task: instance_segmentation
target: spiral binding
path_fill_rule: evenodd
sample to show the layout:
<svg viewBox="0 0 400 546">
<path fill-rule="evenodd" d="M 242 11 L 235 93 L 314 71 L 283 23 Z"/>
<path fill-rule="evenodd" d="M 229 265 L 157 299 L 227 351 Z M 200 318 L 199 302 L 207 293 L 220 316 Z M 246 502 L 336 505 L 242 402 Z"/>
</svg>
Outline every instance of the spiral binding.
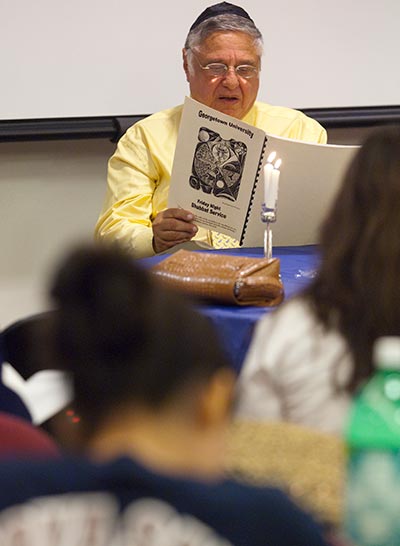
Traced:
<svg viewBox="0 0 400 546">
<path fill-rule="evenodd" d="M 266 147 L 268 140 L 267 134 L 265 136 L 261 152 L 256 175 L 251 194 L 249 202 L 248 210 L 247 211 L 242 233 L 240 238 L 239 245 L 241 246 L 243 243 L 245 235 L 250 214 L 254 199 L 255 194 L 260 176 L 261 169 Z"/>
</svg>

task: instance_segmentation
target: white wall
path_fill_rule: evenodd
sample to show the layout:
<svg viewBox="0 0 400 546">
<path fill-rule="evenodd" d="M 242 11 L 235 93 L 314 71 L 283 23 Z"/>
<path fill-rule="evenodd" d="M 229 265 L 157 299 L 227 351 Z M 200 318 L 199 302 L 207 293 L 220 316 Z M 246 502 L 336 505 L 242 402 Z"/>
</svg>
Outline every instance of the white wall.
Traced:
<svg viewBox="0 0 400 546">
<path fill-rule="evenodd" d="M 0 54 L 1 82 L 0 119 L 147 114 L 182 102 L 188 88 L 182 73 L 181 49 L 190 25 L 204 8 L 213 3 L 209 0 L 194 0 L 190 2 L 155 0 L 148 2 L 133 0 L 73 0 L 64 3 L 50 0 L 0 0 Z M 398 68 L 400 0 L 281 0 L 277 2 L 262 0 L 244 0 L 239 3 L 249 12 L 264 35 L 265 53 L 261 75 L 260 99 L 266 102 L 301 108 L 312 107 L 399 105 L 400 72 Z"/>
<path fill-rule="evenodd" d="M 46 280 L 60 254 L 77 241 L 92 239 L 94 225 L 102 205 L 105 191 L 107 161 L 116 146 L 108 140 L 86 140 L 19 143 L 0 143 L 0 246 L 1 250 L 0 267 L 0 327 L 29 312 L 39 310 L 44 306 L 42 294 L 46 287 Z"/>
</svg>

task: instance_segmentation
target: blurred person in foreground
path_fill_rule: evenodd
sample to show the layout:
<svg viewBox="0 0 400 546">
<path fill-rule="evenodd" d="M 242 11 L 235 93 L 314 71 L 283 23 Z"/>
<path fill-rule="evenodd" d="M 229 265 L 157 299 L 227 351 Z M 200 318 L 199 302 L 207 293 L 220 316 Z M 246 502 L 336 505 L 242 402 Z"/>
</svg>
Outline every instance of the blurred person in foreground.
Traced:
<svg viewBox="0 0 400 546">
<path fill-rule="evenodd" d="M 0 540 L 18 535 L 23 544 L 52 544 L 55 535 L 68 541 L 69 546 L 90 544 L 151 545 L 264 546 L 322 546 L 326 544 L 316 523 L 279 490 L 244 485 L 224 478 L 224 437 L 230 418 L 235 377 L 208 319 L 196 312 L 177 296 L 159 287 L 148 274 L 118 250 L 105 247 L 77 249 L 67 257 L 56 274 L 52 290 L 56 312 L 46 330 L 49 356 L 70 374 L 74 387 L 75 409 L 80 416 L 74 444 L 76 455 L 40 463 L 20 461 L 0 465 Z"/>
<path fill-rule="evenodd" d="M 153 114 L 130 127 L 120 140 L 108 167 L 108 183 L 106 199 L 95 229 L 96 237 L 101 240 L 117 241 L 137 257 L 150 256 L 191 240 L 219 248 L 239 246 L 238 241 L 195 225 L 192 214 L 186 210 L 167 207 L 171 171 L 183 106 L 181 105 Z M 257 101 L 260 79 L 263 38 L 251 17 L 242 7 L 226 2 L 221 2 L 205 9 L 191 26 L 182 51 L 184 70 L 192 98 L 207 106 L 257 127 L 271 134 L 311 142 L 326 143 L 327 135 L 321 125 L 298 110 L 272 105 Z"/>
<path fill-rule="evenodd" d="M 400 335 L 400 292 L 399 288 L 400 258 L 400 127 L 389 127 L 375 132 L 368 137 L 351 164 L 329 213 L 322 226 L 320 240 L 320 263 L 316 275 L 304 293 L 285 303 L 275 312 L 260 319 L 258 324 L 238 381 L 238 416 L 254 419 L 286 420 L 317 428 L 329 432 L 340 434 L 345 423 L 350 402 L 355 392 L 373 373 L 372 348 L 374 342 L 379 336 Z"/>
</svg>

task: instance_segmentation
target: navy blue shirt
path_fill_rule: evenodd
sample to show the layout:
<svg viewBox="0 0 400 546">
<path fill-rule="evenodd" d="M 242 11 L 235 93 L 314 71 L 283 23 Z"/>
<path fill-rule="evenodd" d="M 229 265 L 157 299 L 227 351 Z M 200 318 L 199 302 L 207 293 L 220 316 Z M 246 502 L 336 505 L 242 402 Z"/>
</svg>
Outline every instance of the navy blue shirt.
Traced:
<svg viewBox="0 0 400 546">
<path fill-rule="evenodd" d="M 111 537 L 118 533 L 128 533 L 126 543 L 171 546 L 229 546 L 326 546 L 318 525 L 278 489 L 244 485 L 230 480 L 208 482 L 162 474 L 151 471 L 126 456 L 105 463 L 95 463 L 85 459 L 58 459 L 43 461 L 12 461 L 0 463 L 0 511 L 19 504 L 16 509 L 0 514 L 0 538 L 7 521 L 8 534 L 15 527 L 20 532 L 25 527 L 26 537 L 32 537 L 35 532 L 43 532 L 45 521 L 55 522 L 62 512 L 64 518 L 58 524 L 62 532 L 71 532 L 70 546 L 86 544 L 79 533 L 93 534 L 95 527 L 98 534 L 109 532 Z M 42 523 L 36 526 L 33 517 L 38 518 Z M 47 546 L 46 539 L 42 537 L 40 544 Z M 101 544 L 92 538 L 90 544 Z M 148 542 L 139 542 L 144 536 Z"/>
</svg>

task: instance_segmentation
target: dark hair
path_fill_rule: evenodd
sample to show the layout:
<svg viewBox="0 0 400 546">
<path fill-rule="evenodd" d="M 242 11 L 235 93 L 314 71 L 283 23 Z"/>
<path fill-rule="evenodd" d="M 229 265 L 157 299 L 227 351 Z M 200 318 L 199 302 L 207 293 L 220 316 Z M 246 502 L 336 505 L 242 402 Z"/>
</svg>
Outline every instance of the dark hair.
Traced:
<svg viewBox="0 0 400 546">
<path fill-rule="evenodd" d="M 55 357 L 62 368 L 71 372 L 74 386 L 76 408 L 93 426 L 119 403 L 136 402 L 151 408 L 159 408 L 187 385 L 208 379 L 216 370 L 229 364 L 208 318 L 197 312 L 186 302 L 177 295 L 159 286 L 150 274 L 119 249 L 107 246 L 78 248 L 67 256 L 56 274 L 51 292 L 57 307 L 51 330 Z"/>
<path fill-rule="evenodd" d="M 322 227 L 320 240 L 321 262 L 317 276 L 306 292 L 317 316 L 327 328 L 337 328 L 347 342 L 354 364 L 347 386 L 348 391 L 353 392 L 373 371 L 372 346 L 375 339 L 382 335 L 400 335 L 400 127 L 387 127 L 371 134 L 356 155 L 349 168 L 340 190 Z"/>
</svg>

